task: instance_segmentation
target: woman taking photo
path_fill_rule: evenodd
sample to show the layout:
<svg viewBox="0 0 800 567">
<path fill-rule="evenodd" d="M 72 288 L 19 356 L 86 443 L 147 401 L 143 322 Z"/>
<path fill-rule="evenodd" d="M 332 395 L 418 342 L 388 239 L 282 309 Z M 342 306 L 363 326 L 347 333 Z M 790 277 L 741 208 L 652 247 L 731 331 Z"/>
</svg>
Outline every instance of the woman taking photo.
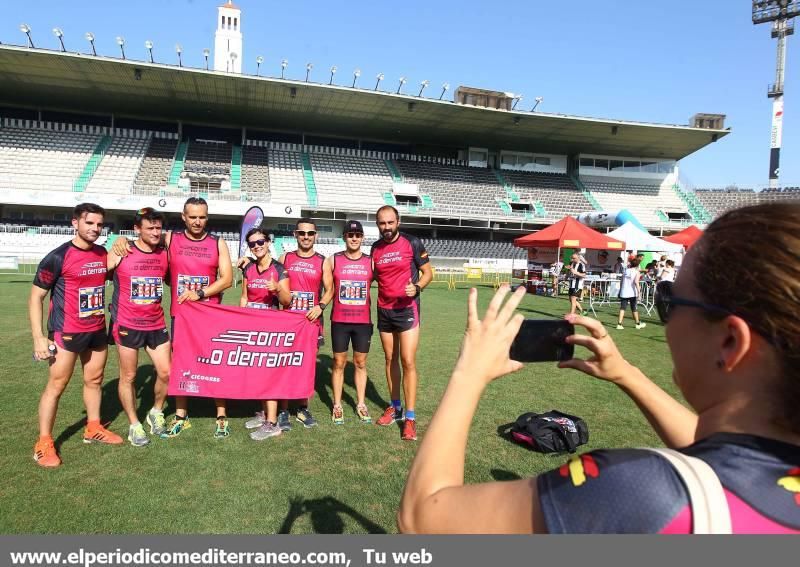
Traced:
<svg viewBox="0 0 800 567">
<path fill-rule="evenodd" d="M 246 233 L 246 241 L 256 260 L 247 264 L 242 270 L 243 274 L 242 291 L 240 299 L 240 306 L 261 309 L 277 309 L 281 306 L 287 308 L 291 301 L 288 276 L 282 264 L 273 259 L 269 250 L 270 240 L 261 228 L 256 227 Z M 277 416 L 278 404 L 277 400 L 265 400 L 263 404 L 263 411 L 257 412 L 254 418 L 245 423 L 246 429 L 255 429 L 249 434 L 253 440 L 261 441 L 281 434 L 281 430 L 277 425 Z"/>
<path fill-rule="evenodd" d="M 674 365 L 673 376 L 691 410 L 675 400 L 624 359 L 600 321 L 568 315 L 566 319 L 586 329 L 589 335 L 573 335 L 566 340 L 590 350 L 590 359 L 574 359 L 558 364 L 616 384 L 636 403 L 665 445 L 707 462 L 721 482 L 733 533 L 800 533 L 800 247 L 800 204 L 756 206 L 733 210 L 714 221 L 688 255 L 674 283 L 661 283 L 657 305 Z M 432 533 L 692 533 L 691 504 L 685 486 L 671 464 L 662 456 L 644 449 L 597 450 L 575 457 L 565 466 L 531 479 L 464 485 L 464 459 L 469 426 L 484 388 L 494 379 L 523 367 L 507 356 L 523 317 L 513 312 L 525 294 L 517 292 L 503 305 L 508 289 L 503 287 L 493 298 L 482 321 L 477 314 L 477 291 L 470 291 L 466 335 L 452 377 L 411 467 L 398 515 L 400 531 Z M 751 263 L 729 263 L 726 259 L 740 255 L 751 259 Z"/>
</svg>

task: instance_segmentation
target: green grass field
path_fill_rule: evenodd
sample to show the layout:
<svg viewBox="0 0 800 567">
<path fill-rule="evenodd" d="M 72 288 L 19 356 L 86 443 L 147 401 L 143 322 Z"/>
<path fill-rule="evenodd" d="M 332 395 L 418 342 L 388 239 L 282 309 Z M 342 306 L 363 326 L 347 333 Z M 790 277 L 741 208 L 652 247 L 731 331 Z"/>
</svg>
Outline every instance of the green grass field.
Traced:
<svg viewBox="0 0 800 567">
<path fill-rule="evenodd" d="M 85 420 L 79 370 L 62 398 L 53 435 L 65 465 L 52 471 L 37 467 L 31 457 L 37 434 L 37 403 L 46 379 L 47 365 L 32 362 L 27 307 L 30 275 L 0 276 L 0 398 L 3 402 L 0 450 L 3 478 L 0 488 L 0 533 L 95 533 L 112 534 L 165 533 L 392 533 L 401 492 L 417 443 L 401 442 L 399 428 L 361 425 L 356 418 L 351 366 L 347 369 L 345 391 L 345 426 L 330 424 L 330 341 L 319 354 L 315 396 L 310 405 L 321 426 L 305 431 L 298 423 L 288 434 L 256 444 L 248 438 L 243 423 L 257 407 L 254 402 L 231 402 L 232 436 L 225 440 L 212 439 L 214 410 L 206 400 L 195 400 L 190 406 L 193 428 L 174 440 L 153 439 L 148 447 L 85 445 L 80 441 Z M 534 475 L 562 464 L 566 457 L 542 455 L 513 444 L 498 434 L 498 429 L 524 412 L 556 409 L 584 417 L 590 428 L 590 443 L 580 449 L 660 444 L 633 403 L 614 386 L 547 363 L 528 365 L 523 371 L 496 381 L 487 390 L 473 424 L 467 456 L 466 477 L 468 482 L 512 479 Z M 424 292 L 422 336 L 418 359 L 421 380 L 416 410 L 422 436 L 443 391 L 458 351 L 466 315 L 466 289 L 450 291 L 436 284 Z M 671 366 L 662 325 L 646 316 L 647 328 L 636 332 L 629 321 L 624 332 L 613 329 L 616 305 L 599 314 L 626 357 L 674 395 L 677 391 L 671 381 Z M 375 419 L 389 402 L 380 343 L 376 332 L 368 363 L 369 385 L 366 401 Z M 125 437 L 128 425 L 117 398 L 117 357 L 112 347 L 104 382 L 103 419 L 112 429 Z M 566 300 L 527 296 L 520 311 L 530 318 L 561 316 L 568 305 Z M 144 354 L 136 384 L 142 417 L 152 402 L 152 367 Z M 479 298 L 483 309 L 492 295 L 491 287 L 482 287 Z M 231 304 L 239 297 L 236 289 L 224 301 Z"/>
</svg>

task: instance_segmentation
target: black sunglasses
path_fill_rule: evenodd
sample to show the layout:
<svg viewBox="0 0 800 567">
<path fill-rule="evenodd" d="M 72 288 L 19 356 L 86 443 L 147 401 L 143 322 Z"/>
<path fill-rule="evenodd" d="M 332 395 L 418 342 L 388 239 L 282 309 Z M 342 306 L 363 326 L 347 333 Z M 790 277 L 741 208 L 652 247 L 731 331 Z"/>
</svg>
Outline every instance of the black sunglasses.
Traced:
<svg viewBox="0 0 800 567">
<path fill-rule="evenodd" d="M 662 323 L 667 323 L 675 306 L 693 307 L 720 316 L 732 315 L 734 313 L 727 309 L 722 307 L 693 300 L 675 296 L 672 290 L 674 282 L 664 281 L 658 283 L 656 287 L 655 302 L 655 306 Z"/>
<path fill-rule="evenodd" d="M 344 235 L 348 238 L 363 238 L 363 233 L 357 232 L 348 232 Z"/>
<path fill-rule="evenodd" d="M 312 237 L 316 235 L 318 231 L 314 230 L 306 231 L 296 230 L 295 233 L 296 236 L 308 236 Z"/>
<path fill-rule="evenodd" d="M 268 241 L 265 239 L 257 239 L 259 240 L 252 241 L 248 241 L 247 243 L 249 247 L 250 248 L 254 248 L 257 246 L 262 246 Z"/>
</svg>

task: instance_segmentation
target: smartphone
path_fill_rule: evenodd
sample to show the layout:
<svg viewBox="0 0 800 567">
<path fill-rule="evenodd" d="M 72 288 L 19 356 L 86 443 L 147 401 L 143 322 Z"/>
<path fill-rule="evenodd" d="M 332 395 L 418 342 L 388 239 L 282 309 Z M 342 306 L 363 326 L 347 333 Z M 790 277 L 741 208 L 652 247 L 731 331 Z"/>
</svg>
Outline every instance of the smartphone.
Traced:
<svg viewBox="0 0 800 567">
<path fill-rule="evenodd" d="M 575 333 L 574 326 L 565 320 L 544 320 L 526 319 L 523 323 L 511 346 L 510 353 L 510 359 L 522 362 L 540 362 L 570 360 L 574 355 L 574 345 L 565 343 L 566 337 Z"/>
</svg>

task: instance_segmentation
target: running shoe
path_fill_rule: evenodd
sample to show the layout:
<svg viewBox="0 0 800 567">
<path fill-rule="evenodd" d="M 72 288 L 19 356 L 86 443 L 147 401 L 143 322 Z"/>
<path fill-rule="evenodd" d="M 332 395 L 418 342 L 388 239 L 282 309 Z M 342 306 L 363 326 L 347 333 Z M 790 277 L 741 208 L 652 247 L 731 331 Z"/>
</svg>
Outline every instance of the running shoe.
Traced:
<svg viewBox="0 0 800 567">
<path fill-rule="evenodd" d="M 624 326 L 620 324 L 619 323 L 616 327 L 617 330 L 624 330 Z"/>
<path fill-rule="evenodd" d="M 163 412 L 155 412 L 150 411 L 147 415 L 146 420 L 149 426 L 151 434 L 159 436 L 166 432 L 166 421 Z"/>
<path fill-rule="evenodd" d="M 88 427 L 85 430 L 83 438 L 83 442 L 88 444 L 93 443 L 97 443 L 117 445 L 124 443 L 123 439 L 118 435 L 110 431 L 101 425 L 98 425 L 90 431 Z"/>
<path fill-rule="evenodd" d="M 216 425 L 214 435 L 213 435 L 215 439 L 220 439 L 227 438 L 230 434 L 230 429 L 228 420 L 226 416 L 221 416 L 216 419 Z"/>
<path fill-rule="evenodd" d="M 290 431 L 292 428 L 289 417 L 289 413 L 288 410 L 281 410 L 278 415 L 278 421 L 277 423 L 279 428 L 283 431 Z"/>
<path fill-rule="evenodd" d="M 361 404 L 357 406 L 356 412 L 359 419 L 363 424 L 368 424 L 372 423 L 372 419 L 367 408 L 365 404 Z"/>
<path fill-rule="evenodd" d="M 250 433 L 250 438 L 256 441 L 261 441 L 273 437 L 281 435 L 282 433 L 281 429 L 274 423 L 264 421 L 261 426 Z"/>
<path fill-rule="evenodd" d="M 166 431 L 159 436 L 163 439 L 167 439 L 179 436 L 183 431 L 192 427 L 191 423 L 188 417 L 178 420 L 176 415 L 171 421 Z"/>
<path fill-rule="evenodd" d="M 296 418 L 298 422 L 302 423 L 305 428 L 311 428 L 317 426 L 318 422 L 307 408 L 302 408 L 297 411 Z"/>
<path fill-rule="evenodd" d="M 39 466 L 47 468 L 52 468 L 60 466 L 62 462 L 57 453 L 52 439 L 48 439 L 46 440 L 40 440 L 35 444 L 33 458 Z"/>
<path fill-rule="evenodd" d="M 249 430 L 252 429 L 257 429 L 261 427 L 265 423 L 266 419 L 264 411 L 258 411 L 252 419 L 248 420 L 245 424 L 245 428 Z"/>
<path fill-rule="evenodd" d="M 135 426 L 129 426 L 128 441 L 134 446 L 139 447 L 148 445 L 150 442 L 150 440 L 145 432 L 144 428 L 141 423 L 140 423 Z"/>
<path fill-rule="evenodd" d="M 402 420 L 402 411 L 396 411 L 393 406 L 389 406 L 384 412 L 381 417 L 376 421 L 377 425 L 384 426 L 388 426 L 398 421 Z"/>
<path fill-rule="evenodd" d="M 401 439 L 407 441 L 417 441 L 416 425 L 416 421 L 411 419 L 406 419 L 403 426 L 402 432 Z"/>
<path fill-rule="evenodd" d="M 344 423 L 343 411 L 342 406 L 333 406 L 332 415 L 332 421 L 334 425 L 343 425 Z"/>
<path fill-rule="evenodd" d="M 643 323 L 636 324 L 635 328 L 638 330 L 638 329 L 642 329 L 646 327 L 646 323 L 642 322 Z"/>
</svg>

